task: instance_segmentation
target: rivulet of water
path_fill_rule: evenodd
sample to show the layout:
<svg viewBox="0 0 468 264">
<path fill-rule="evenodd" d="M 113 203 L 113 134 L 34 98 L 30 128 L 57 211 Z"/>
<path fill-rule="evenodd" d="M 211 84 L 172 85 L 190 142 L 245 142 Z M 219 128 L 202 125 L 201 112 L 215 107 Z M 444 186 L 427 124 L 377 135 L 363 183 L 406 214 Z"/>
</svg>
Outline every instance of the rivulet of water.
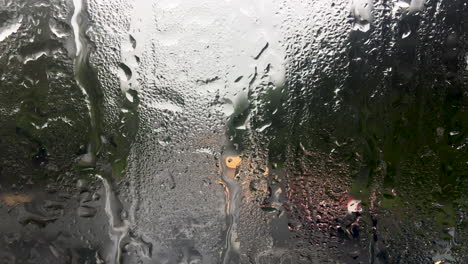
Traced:
<svg viewBox="0 0 468 264">
<path fill-rule="evenodd" d="M 129 235 L 129 224 L 128 220 L 121 218 L 122 210 L 122 205 L 113 191 L 108 181 L 100 175 L 95 175 L 102 183 L 104 187 L 105 195 L 105 202 L 104 206 L 106 214 L 108 218 L 109 235 L 112 242 L 111 248 L 106 260 L 110 263 L 121 264 L 122 254 L 123 242 L 125 238 Z"/>
<path fill-rule="evenodd" d="M 76 83 L 83 93 L 88 109 L 88 113 L 90 118 L 89 135 L 89 143 L 87 152 L 80 157 L 79 165 L 88 167 L 89 166 L 94 166 L 96 162 L 96 156 L 101 144 L 101 135 L 100 131 L 101 121 L 101 116 L 102 93 L 99 89 L 96 75 L 89 62 L 89 58 L 91 50 L 91 46 L 87 37 L 85 37 L 85 32 L 88 28 L 87 18 L 84 13 L 86 12 L 84 4 L 84 0 L 73 0 L 74 8 L 73 14 L 71 20 L 71 25 L 73 30 L 75 47 L 74 71 Z"/>
<path fill-rule="evenodd" d="M 222 173 L 222 179 L 221 184 L 224 186 L 226 198 L 225 203 L 226 220 L 225 243 L 225 247 L 222 256 L 223 264 L 230 264 L 239 263 L 239 243 L 237 239 L 238 212 L 240 204 L 240 189 L 241 187 L 239 183 L 236 179 L 237 170 L 240 165 L 241 159 L 239 156 L 225 155 L 221 161 Z"/>
</svg>

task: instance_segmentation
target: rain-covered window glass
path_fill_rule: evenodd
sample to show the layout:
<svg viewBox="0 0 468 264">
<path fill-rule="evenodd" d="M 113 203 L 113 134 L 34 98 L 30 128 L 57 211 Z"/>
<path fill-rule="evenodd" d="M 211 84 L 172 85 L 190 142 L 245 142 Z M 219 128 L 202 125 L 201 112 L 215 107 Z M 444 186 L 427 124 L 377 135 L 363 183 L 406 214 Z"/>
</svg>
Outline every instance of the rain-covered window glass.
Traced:
<svg viewBox="0 0 468 264">
<path fill-rule="evenodd" d="M 0 0 L 0 263 L 16 264 L 197 264 L 416 263 L 443 264 L 468 263 L 468 1 L 459 0 Z"/>
</svg>

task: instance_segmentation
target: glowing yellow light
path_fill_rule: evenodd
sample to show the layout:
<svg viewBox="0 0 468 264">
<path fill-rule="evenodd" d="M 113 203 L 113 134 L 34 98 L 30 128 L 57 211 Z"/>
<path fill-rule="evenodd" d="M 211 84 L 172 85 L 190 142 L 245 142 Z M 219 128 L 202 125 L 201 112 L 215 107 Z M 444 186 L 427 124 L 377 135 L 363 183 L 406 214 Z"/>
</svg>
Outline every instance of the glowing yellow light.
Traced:
<svg viewBox="0 0 468 264">
<path fill-rule="evenodd" d="M 0 197 L 0 201 L 1 201 L 5 204 L 11 206 L 21 203 L 31 202 L 32 201 L 32 197 L 27 195 L 17 194 L 1 194 Z"/>
<path fill-rule="evenodd" d="M 226 166 L 229 168 L 233 168 L 233 169 L 237 168 L 240 164 L 242 160 L 239 156 L 229 156 L 225 158 Z"/>
</svg>

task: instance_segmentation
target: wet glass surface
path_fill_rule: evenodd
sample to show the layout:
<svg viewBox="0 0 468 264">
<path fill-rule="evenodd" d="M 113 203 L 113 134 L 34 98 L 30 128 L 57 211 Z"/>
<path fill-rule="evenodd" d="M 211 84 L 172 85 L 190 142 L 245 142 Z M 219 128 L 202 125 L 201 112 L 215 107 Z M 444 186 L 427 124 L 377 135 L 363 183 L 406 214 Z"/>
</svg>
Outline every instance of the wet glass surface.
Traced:
<svg viewBox="0 0 468 264">
<path fill-rule="evenodd" d="M 468 4 L 467 0 L 256 0 L 157 0 L 0 0 L 0 263 L 121 263 L 192 263 L 466 263 L 468 252 Z"/>
</svg>

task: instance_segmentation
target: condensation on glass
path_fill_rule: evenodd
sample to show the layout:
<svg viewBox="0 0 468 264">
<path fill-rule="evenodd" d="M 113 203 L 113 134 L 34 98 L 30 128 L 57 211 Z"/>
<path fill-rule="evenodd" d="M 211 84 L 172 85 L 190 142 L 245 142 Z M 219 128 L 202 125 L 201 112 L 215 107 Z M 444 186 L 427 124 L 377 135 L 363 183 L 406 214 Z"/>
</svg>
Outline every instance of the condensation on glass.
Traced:
<svg viewBox="0 0 468 264">
<path fill-rule="evenodd" d="M 465 0 L 287 0 L 196 0 L 0 0 L 0 263 L 118 263 L 122 264 L 173 263 L 438 263 L 464 263 L 468 258 L 468 4 Z"/>
</svg>

